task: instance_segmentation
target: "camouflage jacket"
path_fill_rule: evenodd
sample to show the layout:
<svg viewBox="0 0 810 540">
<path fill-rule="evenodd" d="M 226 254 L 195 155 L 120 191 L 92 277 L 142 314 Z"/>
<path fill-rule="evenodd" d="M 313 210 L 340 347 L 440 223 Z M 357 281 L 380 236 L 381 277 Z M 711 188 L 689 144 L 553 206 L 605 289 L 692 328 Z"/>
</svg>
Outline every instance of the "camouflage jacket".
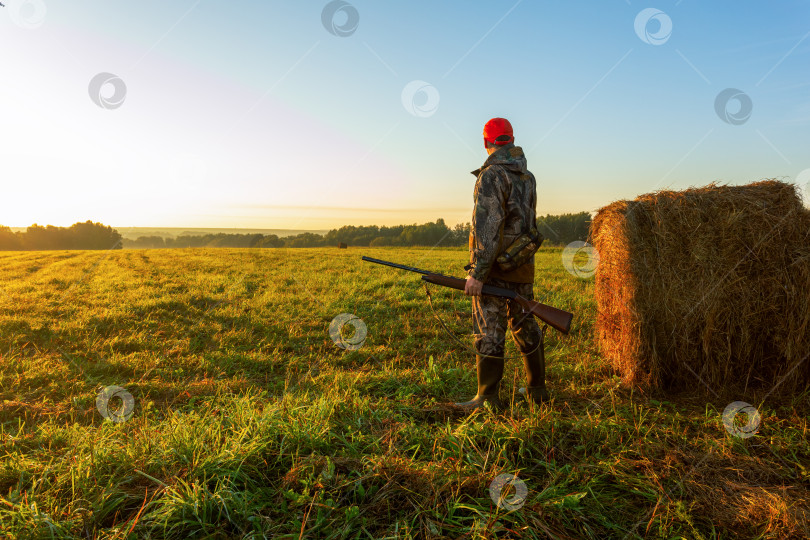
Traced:
<svg viewBox="0 0 810 540">
<path fill-rule="evenodd" d="M 471 173 L 477 176 L 474 192 L 474 208 L 469 243 L 471 269 L 468 274 L 483 283 L 490 277 L 518 283 L 534 283 L 534 256 L 526 264 L 509 272 L 499 270 L 496 261 L 497 256 L 536 221 L 536 179 L 527 169 L 527 160 L 521 148 L 510 143 L 492 153 L 481 168 Z"/>
</svg>

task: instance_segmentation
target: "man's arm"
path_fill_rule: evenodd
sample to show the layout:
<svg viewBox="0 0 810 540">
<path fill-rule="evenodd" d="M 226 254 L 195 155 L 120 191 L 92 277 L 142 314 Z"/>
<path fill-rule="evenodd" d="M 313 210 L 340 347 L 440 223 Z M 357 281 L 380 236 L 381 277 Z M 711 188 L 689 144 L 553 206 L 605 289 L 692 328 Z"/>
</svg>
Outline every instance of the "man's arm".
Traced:
<svg viewBox="0 0 810 540">
<path fill-rule="evenodd" d="M 477 181 L 475 191 L 475 206 L 472 225 L 474 236 L 474 244 L 472 248 L 472 262 L 474 266 L 469 275 L 477 281 L 485 282 L 500 250 L 506 213 L 506 188 L 502 177 L 490 168 L 481 173 Z"/>
</svg>

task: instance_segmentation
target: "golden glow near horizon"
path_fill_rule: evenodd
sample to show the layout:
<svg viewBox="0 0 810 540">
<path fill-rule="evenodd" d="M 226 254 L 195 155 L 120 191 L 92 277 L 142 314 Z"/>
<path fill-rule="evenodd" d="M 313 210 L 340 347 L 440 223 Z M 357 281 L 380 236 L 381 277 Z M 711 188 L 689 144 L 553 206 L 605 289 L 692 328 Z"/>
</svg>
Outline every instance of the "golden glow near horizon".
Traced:
<svg viewBox="0 0 810 540">
<path fill-rule="evenodd" d="M 386 226 L 420 224 L 443 219 L 448 226 L 452 227 L 459 223 L 465 223 L 471 221 L 471 211 L 457 208 L 437 209 L 416 209 L 408 208 L 396 210 L 389 209 L 339 208 L 315 208 L 292 206 L 288 208 L 278 207 L 263 209 L 249 209 L 237 211 L 230 215 L 202 214 L 185 214 L 174 220 L 156 217 L 153 221 L 146 220 L 142 214 L 135 221 L 125 222 L 111 215 L 109 221 L 96 216 L 72 217 L 71 212 L 64 212 L 61 216 L 58 210 L 50 213 L 55 219 L 41 219 L 28 222 L 11 221 L 15 212 L 3 212 L 9 222 L 0 224 L 16 228 L 25 228 L 34 224 L 67 227 L 77 222 L 96 221 L 121 229 L 129 227 L 158 228 L 268 229 L 291 229 L 324 230 L 336 229 L 346 225 L 361 226 L 375 225 Z M 25 215 L 25 211 L 19 213 Z"/>
</svg>

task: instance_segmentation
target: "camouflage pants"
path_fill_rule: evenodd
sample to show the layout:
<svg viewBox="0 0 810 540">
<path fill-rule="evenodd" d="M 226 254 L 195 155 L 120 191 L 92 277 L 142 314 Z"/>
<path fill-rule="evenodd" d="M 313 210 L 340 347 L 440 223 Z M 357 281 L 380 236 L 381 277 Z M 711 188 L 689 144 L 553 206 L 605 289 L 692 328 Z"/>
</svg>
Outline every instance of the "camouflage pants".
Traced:
<svg viewBox="0 0 810 540">
<path fill-rule="evenodd" d="M 481 355 L 503 357 L 506 336 L 507 322 L 519 350 L 524 354 L 531 352 L 542 345 L 543 335 L 533 315 L 523 312 L 521 307 L 516 301 L 504 298 L 481 295 L 472 297 L 472 310 L 475 351 Z M 485 284 L 512 290 L 527 299 L 533 300 L 533 285 L 529 283 L 516 283 L 495 279 L 489 279 Z"/>
</svg>

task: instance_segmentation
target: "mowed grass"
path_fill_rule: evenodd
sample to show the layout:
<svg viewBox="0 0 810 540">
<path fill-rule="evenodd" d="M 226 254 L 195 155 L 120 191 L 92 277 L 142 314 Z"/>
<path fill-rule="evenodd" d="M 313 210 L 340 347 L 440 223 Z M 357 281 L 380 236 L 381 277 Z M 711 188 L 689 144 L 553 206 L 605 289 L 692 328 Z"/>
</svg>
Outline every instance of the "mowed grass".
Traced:
<svg viewBox="0 0 810 540">
<path fill-rule="evenodd" d="M 785 396 L 778 391 L 736 396 L 717 395 L 696 381 L 694 392 L 674 396 L 621 387 L 620 378 L 600 359 L 592 338 L 596 314 L 592 280 L 578 279 L 563 268 L 560 248 L 543 248 L 537 258 L 536 298 L 576 314 L 571 336 L 546 333 L 547 379 L 554 401 L 536 408 L 514 398 L 523 378 L 522 363 L 510 339 L 503 394 L 512 403 L 509 411 L 458 417 L 444 404 L 470 398 L 475 390 L 469 299 L 458 292 L 430 287 L 436 309 L 461 343 L 449 338 L 433 316 L 418 275 L 361 262 L 362 254 L 462 276 L 467 251 L 456 249 L 243 249 L 0 253 L 0 538 L 799 538 L 808 536 L 810 471 L 807 395 Z M 757 435 L 744 439 L 728 434 L 721 413 L 734 400 L 753 402 L 762 418 Z M 134 396 L 133 416 L 122 423 L 105 420 L 95 404 L 99 391 L 116 384 Z M 359 350 L 341 349 L 329 335 L 330 321 L 343 312 L 363 320 L 368 334 Z M 491 500 L 490 483 L 500 474 L 517 474 L 529 493 L 513 511 Z M 114 397 L 108 410 L 118 412 L 123 402 Z"/>
</svg>

